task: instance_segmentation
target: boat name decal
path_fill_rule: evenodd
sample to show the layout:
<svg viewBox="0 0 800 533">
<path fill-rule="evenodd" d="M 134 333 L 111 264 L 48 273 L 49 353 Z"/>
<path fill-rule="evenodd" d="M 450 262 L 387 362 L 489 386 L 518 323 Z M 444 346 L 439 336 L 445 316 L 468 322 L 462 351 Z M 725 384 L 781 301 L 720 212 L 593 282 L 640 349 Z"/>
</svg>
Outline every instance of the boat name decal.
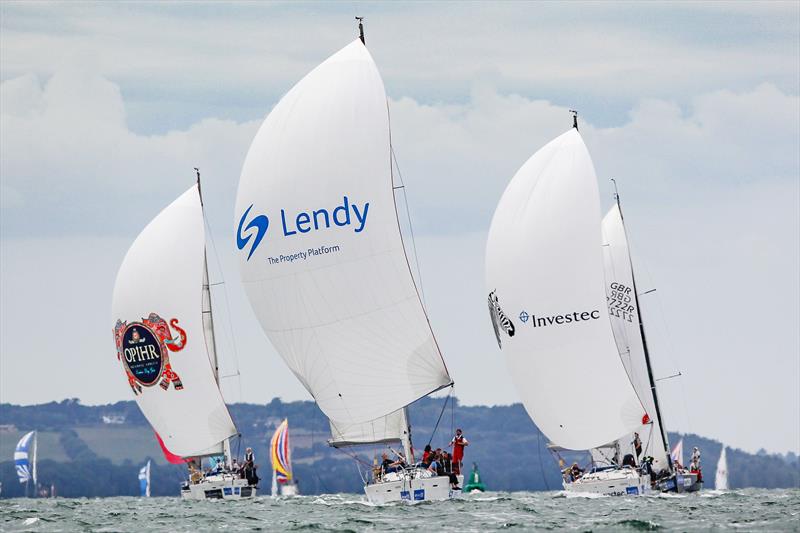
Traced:
<svg viewBox="0 0 800 533">
<path fill-rule="evenodd" d="M 490 316 L 498 344 L 501 349 L 502 345 L 500 330 L 504 330 L 509 337 L 513 337 L 515 333 L 515 326 L 511 320 L 503 311 L 501 307 L 495 290 L 490 292 L 488 298 L 488 304 Z"/>
<path fill-rule="evenodd" d="M 280 209 L 280 236 L 288 237 L 336 227 L 352 226 L 355 233 L 361 233 L 366 227 L 369 206 L 369 202 L 365 202 L 362 207 L 352 202 L 345 194 L 341 204 L 330 210 L 325 208 L 316 209 L 309 212 L 302 211 L 294 215 L 287 213 L 285 209 Z M 270 218 L 265 214 L 259 214 L 248 220 L 253 203 L 244 212 L 240 218 L 238 225 L 236 239 L 238 249 L 243 251 L 252 239 L 247 258 L 248 262 L 270 229 Z"/>
<path fill-rule="evenodd" d="M 114 329 L 114 334 L 118 360 L 122 362 L 131 388 L 136 396 L 142 392 L 142 386 L 149 387 L 158 383 L 165 391 L 171 383 L 176 390 L 183 390 L 182 380 L 172 368 L 169 358 L 169 352 L 179 352 L 185 347 L 187 340 L 186 332 L 178 326 L 179 320 L 174 318 L 167 322 L 156 313 L 151 313 L 148 317 L 138 322 L 129 323 L 118 319 Z M 170 327 L 178 333 L 174 337 Z"/>
</svg>

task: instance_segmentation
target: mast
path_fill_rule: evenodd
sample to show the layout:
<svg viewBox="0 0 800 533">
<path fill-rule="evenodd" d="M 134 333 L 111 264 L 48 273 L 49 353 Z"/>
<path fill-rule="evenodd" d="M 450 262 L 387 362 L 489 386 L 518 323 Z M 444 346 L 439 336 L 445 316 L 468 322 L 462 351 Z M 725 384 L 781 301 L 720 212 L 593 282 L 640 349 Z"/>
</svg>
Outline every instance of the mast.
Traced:
<svg viewBox="0 0 800 533">
<path fill-rule="evenodd" d="M 411 425 L 408 416 L 408 411 L 407 406 L 403 408 L 403 414 L 406 424 L 406 430 L 403 434 L 401 441 L 403 446 L 404 452 L 405 457 L 407 464 L 414 464 L 413 450 L 413 446 L 411 438 Z"/>
<path fill-rule="evenodd" d="M 665 450 L 670 471 L 674 469 L 667 435 L 665 430 L 659 402 L 655 380 L 645 334 L 636 285 L 630 253 L 628 258 L 631 266 L 631 278 L 633 282 L 633 292 L 639 329 L 642 340 L 643 349 L 650 386 L 654 400 L 655 414 L 658 422 L 661 439 Z M 623 222 L 624 229 L 624 218 L 617 188 L 616 181 L 612 178 L 614 185 L 614 198 L 620 213 L 620 217 Z"/>
<path fill-rule="evenodd" d="M 219 369 L 216 341 L 214 333 L 214 326 L 212 308 L 212 302 L 210 290 L 210 281 L 207 262 L 207 253 L 204 245 L 204 264 L 203 283 L 204 301 L 207 297 L 208 307 L 202 310 L 204 322 L 207 321 L 211 334 L 211 349 L 213 357 L 213 372 L 218 386 L 220 386 Z M 225 438 L 223 442 L 224 465 L 230 469 L 232 463 L 230 438 Z M 204 209 L 199 168 L 193 167 L 196 172 L 198 192 L 200 198 L 201 210 L 203 210 L 203 218 L 205 219 Z"/>
<path fill-rule="evenodd" d="M 32 458 L 33 456 L 32 467 L 33 491 L 33 497 L 36 498 L 38 490 L 37 487 L 37 464 L 38 442 L 38 432 L 35 431 L 33 437 L 33 451 Z"/>
<path fill-rule="evenodd" d="M 207 258 L 207 253 L 204 245 L 204 268 L 203 291 L 208 300 L 208 308 L 201 311 L 204 316 L 204 321 L 207 320 L 211 333 L 211 346 L 213 357 L 213 366 L 215 378 L 218 385 L 220 384 L 219 377 L 219 369 L 215 337 L 213 334 L 214 329 L 212 307 L 210 288 L 210 281 L 208 273 Z M 197 178 L 198 193 L 200 197 L 201 209 L 203 209 L 203 202 L 199 169 L 195 167 Z M 204 211 L 203 212 L 203 218 L 205 218 Z"/>
<path fill-rule="evenodd" d="M 577 120 L 578 111 L 576 110 L 569 110 L 573 117 L 573 126 L 572 126 L 574 129 L 579 130 Z"/>
</svg>

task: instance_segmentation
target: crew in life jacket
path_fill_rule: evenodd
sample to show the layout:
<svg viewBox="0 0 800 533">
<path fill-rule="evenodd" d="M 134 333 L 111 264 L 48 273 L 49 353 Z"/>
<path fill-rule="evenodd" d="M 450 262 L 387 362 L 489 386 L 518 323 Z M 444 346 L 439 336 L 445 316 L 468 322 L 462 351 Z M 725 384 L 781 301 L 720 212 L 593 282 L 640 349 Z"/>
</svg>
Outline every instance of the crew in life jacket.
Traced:
<svg viewBox="0 0 800 533">
<path fill-rule="evenodd" d="M 257 485 L 259 479 L 257 475 L 257 466 L 255 463 L 255 457 L 252 448 L 248 447 L 245 454 L 242 470 L 242 475 L 247 480 L 250 485 Z"/>
<path fill-rule="evenodd" d="M 453 474 L 460 475 L 461 471 L 461 467 L 464 455 L 464 447 L 468 446 L 469 444 L 468 440 L 464 437 L 461 429 L 460 428 L 456 430 L 456 434 L 448 445 L 453 448 L 452 458 Z"/>
</svg>

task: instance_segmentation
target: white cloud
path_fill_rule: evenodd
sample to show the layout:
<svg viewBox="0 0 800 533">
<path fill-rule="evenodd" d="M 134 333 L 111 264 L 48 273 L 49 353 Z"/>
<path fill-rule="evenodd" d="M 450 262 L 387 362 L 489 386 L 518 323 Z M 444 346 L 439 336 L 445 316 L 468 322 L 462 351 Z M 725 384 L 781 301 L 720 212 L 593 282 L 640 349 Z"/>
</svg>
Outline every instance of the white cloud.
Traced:
<svg viewBox="0 0 800 533">
<path fill-rule="evenodd" d="M 773 449 L 797 448 L 798 386 L 774 387 L 775 375 L 797 376 L 798 268 L 798 122 L 798 99 L 766 83 L 741 92 L 716 91 L 697 96 L 686 109 L 668 100 L 641 100 L 621 127 L 596 128 L 589 121 L 581 126 L 607 193 L 606 176 L 617 177 L 638 256 L 656 279 L 672 335 L 660 334 L 652 322 L 657 369 L 662 376 L 681 366 L 693 413 L 690 423 L 681 412 L 684 400 L 669 381 L 663 388 L 670 427 L 723 437 L 727 442 L 753 449 L 764 445 L 763 435 L 782 424 L 787 434 L 772 436 Z M 3 400 L 29 402 L 74 395 L 98 402 L 125 397 L 125 389 L 109 378 L 88 392 L 80 379 L 61 379 L 40 390 L 8 376 L 20 376 L 30 364 L 61 370 L 62 338 L 71 337 L 70 351 L 85 354 L 69 363 L 75 375 L 114 373 L 107 310 L 112 278 L 127 244 L 155 213 L 192 183 L 192 165 L 203 167 L 207 208 L 228 286 L 241 362 L 243 400 L 307 397 L 263 338 L 240 289 L 232 251 L 232 206 L 241 163 L 258 123 L 205 119 L 188 128 L 159 135 L 137 135 L 126 126 L 125 104 L 118 86 L 97 75 L 73 73 L 57 74 L 42 84 L 30 74 L 3 82 L 0 148 L 2 152 L 3 220 L 1 353 L 24 354 L 24 358 L 3 356 Z M 479 84 L 463 104 L 424 105 L 408 97 L 391 102 L 393 137 L 417 229 L 419 253 L 431 317 L 462 398 L 468 403 L 504 403 L 517 400 L 500 354 L 494 346 L 484 306 L 483 251 L 486 229 L 498 197 L 517 168 L 539 147 L 570 125 L 567 109 L 545 101 L 503 94 Z M 720 414 L 720 404 L 726 413 L 746 413 L 749 429 L 743 429 Z M 664 353 L 674 343 L 673 361 Z M 44 323 L 49 335 L 39 335 Z"/>
</svg>

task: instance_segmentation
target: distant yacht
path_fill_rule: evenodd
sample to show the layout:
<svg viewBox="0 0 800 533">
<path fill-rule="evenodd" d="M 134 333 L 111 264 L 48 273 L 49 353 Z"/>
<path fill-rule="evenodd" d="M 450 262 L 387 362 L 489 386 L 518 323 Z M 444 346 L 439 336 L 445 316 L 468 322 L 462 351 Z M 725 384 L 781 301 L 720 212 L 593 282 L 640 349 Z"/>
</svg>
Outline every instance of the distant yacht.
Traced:
<svg viewBox="0 0 800 533">
<path fill-rule="evenodd" d="M 113 329 L 118 359 L 139 407 L 155 431 L 163 448 L 188 461 L 193 476 L 180 492 L 183 499 L 233 499 L 250 498 L 256 495 L 256 486 L 231 470 L 230 439 L 238 433 L 220 391 L 217 356 L 206 255 L 203 207 L 199 181 L 157 215 L 139 235 L 128 251 L 118 272 L 112 300 Z M 203 458 L 224 456 L 222 467 L 212 475 L 203 476 L 200 472 Z"/>
<path fill-rule="evenodd" d="M 729 490 L 727 457 L 725 445 L 723 443 L 716 468 L 715 481 L 715 490 Z"/>
<path fill-rule="evenodd" d="M 14 455 L 14 460 L 16 472 L 20 483 L 25 484 L 25 497 L 29 496 L 29 489 L 32 481 L 33 489 L 32 495 L 37 496 L 37 464 L 38 442 L 38 433 L 35 431 L 30 431 L 23 436 L 18 442 L 15 448 Z"/>
<path fill-rule="evenodd" d="M 298 487 L 293 475 L 291 460 L 291 450 L 289 438 L 289 432 L 288 419 L 284 419 L 282 423 L 277 427 L 270 442 L 271 460 L 273 474 L 272 479 L 272 496 L 293 496 L 299 494 Z"/>
</svg>

